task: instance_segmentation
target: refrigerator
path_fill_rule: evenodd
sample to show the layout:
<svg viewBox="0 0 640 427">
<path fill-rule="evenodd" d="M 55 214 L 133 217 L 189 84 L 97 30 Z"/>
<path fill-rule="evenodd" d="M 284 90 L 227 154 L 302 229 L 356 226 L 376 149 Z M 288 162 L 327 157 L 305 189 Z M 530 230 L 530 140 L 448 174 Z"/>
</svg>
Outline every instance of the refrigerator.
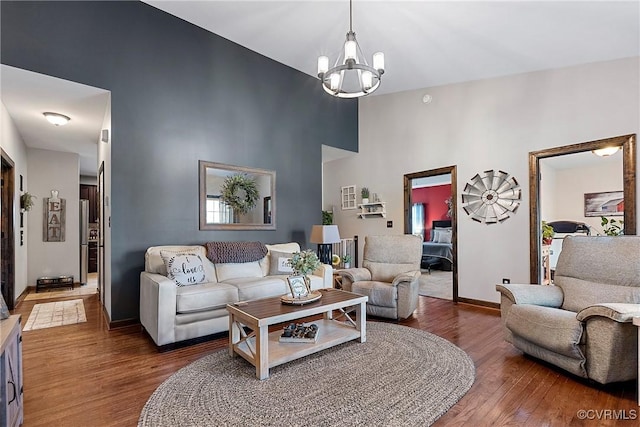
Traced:
<svg viewBox="0 0 640 427">
<path fill-rule="evenodd" d="M 88 246 L 89 230 L 88 226 L 89 210 L 88 200 L 81 199 L 80 202 L 79 222 L 80 250 L 80 284 L 86 286 L 88 274 L 88 262 L 89 250 Z"/>
</svg>

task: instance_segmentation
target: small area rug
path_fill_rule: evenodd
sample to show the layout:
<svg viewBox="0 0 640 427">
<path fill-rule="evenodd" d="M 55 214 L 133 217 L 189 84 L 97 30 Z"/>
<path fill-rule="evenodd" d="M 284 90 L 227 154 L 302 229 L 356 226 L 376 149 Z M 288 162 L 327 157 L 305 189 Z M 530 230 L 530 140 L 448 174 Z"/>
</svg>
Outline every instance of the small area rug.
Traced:
<svg viewBox="0 0 640 427">
<path fill-rule="evenodd" d="M 53 302 L 41 304 L 35 304 L 23 329 L 25 331 L 47 328 L 58 326 L 68 325 L 86 322 L 86 317 L 82 299 L 70 300 Z"/>
<path fill-rule="evenodd" d="M 451 271 L 431 270 L 431 274 L 423 272 L 419 280 L 419 295 L 449 300 L 453 300 L 453 274 Z"/>
<path fill-rule="evenodd" d="M 270 379 L 260 381 L 255 376 L 255 368 L 239 356 L 232 358 L 226 350 L 219 350 L 188 365 L 171 376 L 156 389 L 143 408 L 138 425 L 142 427 L 155 426 L 353 426 L 423 426 L 432 424 L 464 395 L 474 383 L 475 371 L 473 362 L 464 351 L 444 339 L 423 331 L 395 324 L 367 322 L 367 341 L 363 343 L 352 341 L 270 369 Z M 306 345 L 298 342 L 290 345 Z"/>
<path fill-rule="evenodd" d="M 85 285 L 76 288 L 72 290 L 71 289 L 65 290 L 54 290 L 42 292 L 31 292 L 25 297 L 24 301 L 39 300 L 46 299 L 61 298 L 77 296 L 90 295 L 96 294 L 98 291 L 97 285 Z"/>
</svg>

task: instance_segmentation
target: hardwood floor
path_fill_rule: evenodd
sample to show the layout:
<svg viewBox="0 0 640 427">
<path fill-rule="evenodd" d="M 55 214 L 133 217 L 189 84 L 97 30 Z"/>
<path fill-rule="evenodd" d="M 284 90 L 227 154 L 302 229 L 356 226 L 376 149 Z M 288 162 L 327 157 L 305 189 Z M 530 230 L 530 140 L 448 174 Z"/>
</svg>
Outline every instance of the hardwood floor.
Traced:
<svg viewBox="0 0 640 427">
<path fill-rule="evenodd" d="M 226 347 L 227 337 L 158 354 L 150 338 L 137 326 L 107 331 L 96 295 L 83 296 L 87 318 L 87 323 L 23 332 L 24 383 L 24 426 L 135 426 L 143 405 L 158 385 L 178 369 L 207 354 Z M 470 391 L 437 422 L 437 426 L 463 425 L 482 426 L 592 426 L 637 425 L 629 419 L 637 417 L 636 382 L 630 382 L 603 387 L 576 378 L 544 363 L 525 356 L 502 339 L 499 311 L 420 296 L 420 305 L 413 317 L 400 323 L 434 333 L 451 341 L 469 354 L 476 366 L 476 380 Z M 14 312 L 22 315 L 23 326 L 34 304 L 41 301 L 23 301 Z M 581 420 L 577 414 L 580 409 L 589 410 L 590 419 L 599 415 L 601 419 Z M 612 411 L 605 420 L 606 409 Z"/>
</svg>

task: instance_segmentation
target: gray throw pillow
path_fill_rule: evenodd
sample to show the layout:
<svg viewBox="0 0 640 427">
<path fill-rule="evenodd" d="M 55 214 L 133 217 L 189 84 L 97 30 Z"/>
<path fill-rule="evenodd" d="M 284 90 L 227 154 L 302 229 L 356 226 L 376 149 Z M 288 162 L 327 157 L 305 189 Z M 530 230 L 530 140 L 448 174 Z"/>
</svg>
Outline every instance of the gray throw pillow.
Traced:
<svg viewBox="0 0 640 427">
<path fill-rule="evenodd" d="M 293 273 L 293 268 L 287 263 L 292 257 L 292 253 L 281 252 L 272 250 L 270 253 L 270 264 L 269 275 L 280 275 L 289 274 Z"/>
</svg>

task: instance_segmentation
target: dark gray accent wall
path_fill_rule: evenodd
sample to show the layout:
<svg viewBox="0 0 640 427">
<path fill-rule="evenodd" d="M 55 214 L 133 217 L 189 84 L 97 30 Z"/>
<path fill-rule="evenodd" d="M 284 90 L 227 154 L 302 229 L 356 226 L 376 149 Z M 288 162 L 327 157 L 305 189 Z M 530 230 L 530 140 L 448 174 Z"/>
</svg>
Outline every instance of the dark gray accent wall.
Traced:
<svg viewBox="0 0 640 427">
<path fill-rule="evenodd" d="M 310 228 L 321 220 L 321 143 L 357 152 L 357 101 L 335 99 L 324 93 L 316 79 L 276 62 L 143 3 L 135 2 L 1 2 L 1 63 L 110 90 L 112 115 L 112 266 L 112 321 L 138 318 L 139 274 L 144 268 L 144 250 L 151 245 L 199 243 L 224 240 L 243 241 L 283 242 L 298 238 L 305 248 Z M 198 159 L 275 170 L 277 174 L 277 231 L 198 231 Z"/>
</svg>

